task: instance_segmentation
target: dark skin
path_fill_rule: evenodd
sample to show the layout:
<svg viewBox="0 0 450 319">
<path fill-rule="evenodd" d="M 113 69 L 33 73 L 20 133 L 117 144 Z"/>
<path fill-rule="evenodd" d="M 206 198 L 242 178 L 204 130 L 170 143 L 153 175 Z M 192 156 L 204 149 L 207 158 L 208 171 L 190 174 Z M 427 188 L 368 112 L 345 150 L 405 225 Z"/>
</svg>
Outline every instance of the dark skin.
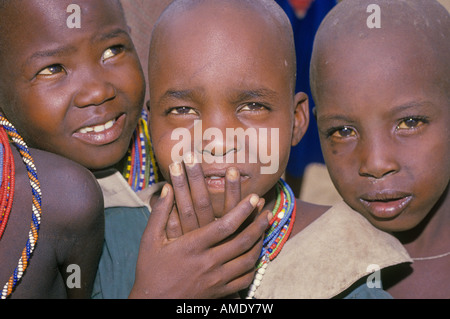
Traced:
<svg viewBox="0 0 450 319">
<path fill-rule="evenodd" d="M 2 57 L 0 65 L 3 74 L 9 74 L 10 78 L 3 77 L 0 81 L 0 98 L 3 112 L 16 126 L 26 141 L 35 147 L 64 156 L 81 164 L 99 176 L 111 174 L 125 156 L 143 105 L 145 83 L 139 61 L 129 35 L 123 13 L 116 1 L 77 1 L 81 9 L 82 25 L 81 29 L 68 29 L 66 25 L 66 8 L 72 1 L 52 1 L 31 0 L 10 2 L 4 9 L 5 17 L 0 22 L 5 29 L 11 28 L 11 32 L 2 34 Z M 252 248 L 260 242 L 267 224 L 267 218 L 262 218 L 248 225 L 241 238 L 235 238 L 225 246 L 217 245 L 233 233 L 256 208 L 245 204 L 225 219 L 219 219 L 209 227 L 174 240 L 169 240 L 164 236 L 168 217 L 155 205 L 141 244 L 139 263 L 147 266 L 138 268 L 135 284 L 131 296 L 138 298 L 190 298 L 222 297 L 246 287 L 249 281 L 249 273 L 257 258 L 257 248 Z M 232 272 L 222 271 L 223 265 L 238 257 L 251 267 L 234 268 Z M 180 274 L 179 263 L 190 265 L 189 272 Z M 208 262 L 212 264 L 207 273 L 204 267 Z M 185 247 L 196 247 L 194 252 Z M 190 288 L 183 290 L 179 286 Z"/>
<path fill-rule="evenodd" d="M 385 23 L 382 32 L 370 34 L 363 40 L 344 32 L 339 36 L 322 34 L 318 43 L 317 56 L 315 61 L 318 87 L 316 91 L 317 117 L 322 147 L 331 178 L 342 197 L 351 207 L 359 212 L 378 228 L 391 233 L 399 239 L 412 257 L 424 257 L 440 255 L 449 251 L 450 243 L 450 199 L 448 194 L 450 145 L 448 130 L 450 123 L 450 109 L 448 71 L 448 42 L 443 40 L 441 44 L 423 45 L 424 34 L 422 30 L 413 30 L 405 20 L 402 28 Z M 417 260 L 412 264 L 384 271 L 383 287 L 396 298 L 448 298 L 450 294 L 450 256 L 429 260 Z M 447 59 L 437 59 L 434 51 L 447 55 Z M 431 27 L 426 32 L 439 35 L 440 30 Z M 442 20 L 448 26 L 448 16 Z M 449 37 L 448 29 L 442 33 Z M 420 69 L 412 65 L 421 65 Z"/>
<path fill-rule="evenodd" d="M 166 196 L 155 199 L 155 203 L 164 207 L 165 214 L 171 217 L 165 235 L 168 240 L 181 235 L 188 236 L 204 228 L 213 227 L 215 218 L 227 219 L 242 207 L 249 212 L 253 209 L 249 202 L 252 197 L 262 214 L 253 214 L 246 220 L 261 223 L 270 216 L 275 203 L 275 184 L 281 176 L 287 163 L 290 147 L 299 142 L 308 125 L 308 105 L 305 93 L 293 94 L 290 52 L 284 38 L 280 41 L 278 32 L 282 27 L 271 24 L 267 13 L 252 7 L 252 11 L 238 3 L 232 2 L 225 8 L 218 2 L 208 2 L 185 12 L 178 13 L 175 21 L 169 16 L 158 25 L 150 47 L 149 65 L 150 109 L 150 129 L 156 156 L 162 173 L 168 183 Z M 172 131 L 181 127 L 187 129 L 193 137 L 193 124 L 195 120 L 202 120 L 202 129 L 217 128 L 226 136 L 226 128 L 262 128 L 279 130 L 279 166 L 273 174 L 261 174 L 262 162 L 252 163 L 237 163 L 236 158 L 233 164 L 226 162 L 231 157 L 237 157 L 239 150 L 248 149 L 248 139 L 245 145 L 232 144 L 229 150 L 224 140 L 214 140 L 214 150 L 209 154 L 224 161 L 220 164 L 198 161 L 212 141 L 203 141 L 203 145 L 194 145 L 195 141 L 188 140 L 193 153 L 184 153 L 183 164 L 174 163 L 171 154 L 178 141 L 171 138 Z M 294 225 L 293 236 L 324 212 L 328 208 L 297 201 L 297 219 Z M 229 272 L 248 266 L 249 275 L 245 280 L 247 287 L 253 278 L 254 264 L 246 264 L 243 259 L 239 258 L 226 265 Z M 243 238 L 245 233 L 237 233 L 235 239 Z"/>
<path fill-rule="evenodd" d="M 38 237 L 37 244 L 26 271 L 10 297 L 19 299 L 28 298 L 89 298 L 94 280 L 103 242 L 103 202 L 100 189 L 91 173 L 81 166 L 60 156 L 31 148 L 30 152 L 37 167 L 38 179 L 40 183 L 42 192 L 42 206 L 41 225 Z M 32 191 L 26 169 L 18 152 L 13 146 L 13 151 L 16 170 L 16 180 L 14 198 L 12 209 L 5 232 L 1 240 L 0 251 L 1 264 L 0 269 L 0 281 L 6 283 L 16 266 L 27 241 L 31 223 L 32 209 Z M 81 288 L 69 288 L 66 284 L 67 277 L 74 272 L 67 268 L 72 264 L 79 265 L 81 274 Z"/>
</svg>

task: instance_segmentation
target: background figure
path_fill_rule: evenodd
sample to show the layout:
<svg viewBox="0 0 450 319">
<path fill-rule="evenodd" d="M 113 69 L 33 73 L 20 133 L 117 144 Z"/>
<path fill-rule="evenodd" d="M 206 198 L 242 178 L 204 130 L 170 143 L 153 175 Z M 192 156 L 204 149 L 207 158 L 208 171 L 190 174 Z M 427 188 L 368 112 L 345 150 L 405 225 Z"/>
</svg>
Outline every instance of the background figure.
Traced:
<svg viewBox="0 0 450 319">
<path fill-rule="evenodd" d="M 291 149 L 291 156 L 286 171 L 286 180 L 291 186 L 296 196 L 300 196 L 300 190 L 306 166 L 311 163 L 324 163 L 319 141 L 317 130 L 317 124 L 312 112 L 314 105 L 310 91 L 309 80 L 309 69 L 313 42 L 315 34 L 322 20 L 325 16 L 336 4 L 336 0 L 276 0 L 286 13 L 290 20 L 293 28 L 296 48 L 297 62 L 297 75 L 296 92 L 305 92 L 309 95 L 310 117 L 309 128 L 300 143 Z"/>
</svg>

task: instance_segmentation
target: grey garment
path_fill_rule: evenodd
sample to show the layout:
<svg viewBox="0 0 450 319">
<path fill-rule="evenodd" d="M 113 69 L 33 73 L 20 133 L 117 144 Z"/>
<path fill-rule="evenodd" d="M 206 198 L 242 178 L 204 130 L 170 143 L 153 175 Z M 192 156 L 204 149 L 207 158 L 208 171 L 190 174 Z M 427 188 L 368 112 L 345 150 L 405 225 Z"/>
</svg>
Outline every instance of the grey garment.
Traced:
<svg viewBox="0 0 450 319">
<path fill-rule="evenodd" d="M 105 238 L 102 255 L 100 260 L 92 293 L 92 298 L 99 299 L 127 299 L 134 283 L 136 266 L 141 238 L 147 224 L 150 213 L 146 207 L 112 207 L 105 209 Z"/>
</svg>

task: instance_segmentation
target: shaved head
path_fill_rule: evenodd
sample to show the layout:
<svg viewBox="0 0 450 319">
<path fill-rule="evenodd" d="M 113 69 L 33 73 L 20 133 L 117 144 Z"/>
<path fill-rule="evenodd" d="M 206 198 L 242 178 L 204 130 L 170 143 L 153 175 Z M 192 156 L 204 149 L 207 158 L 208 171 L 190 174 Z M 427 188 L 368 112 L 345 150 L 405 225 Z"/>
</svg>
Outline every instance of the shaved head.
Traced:
<svg viewBox="0 0 450 319">
<path fill-rule="evenodd" d="M 448 11 L 435 0 L 426 1 L 418 0 L 346 0 L 339 3 L 324 19 L 316 35 L 311 62 L 311 86 L 313 96 L 317 104 L 323 91 L 320 86 L 323 81 L 324 70 L 341 61 L 343 57 L 359 52 L 358 59 L 363 59 L 364 52 L 371 53 L 389 47 L 385 52 L 393 52 L 388 54 L 378 56 L 379 63 L 386 63 L 385 67 L 395 68 L 396 61 L 422 56 L 426 58 L 427 63 L 423 65 L 411 65 L 411 67 L 420 67 L 436 73 L 440 76 L 436 81 L 449 95 L 450 87 L 450 27 L 450 16 Z M 377 4 L 380 8 L 381 28 L 368 28 L 367 20 L 371 13 L 366 10 L 370 4 Z M 359 65 L 360 71 L 364 72 L 363 65 Z"/>
<path fill-rule="evenodd" d="M 152 73 L 152 67 L 158 60 L 155 48 L 160 42 L 165 40 L 164 32 L 167 32 L 167 27 L 174 23 L 180 16 L 192 13 L 196 11 L 201 11 L 209 14 L 211 18 L 215 19 L 228 14 L 233 14 L 249 20 L 253 19 L 256 15 L 266 21 L 268 28 L 272 30 L 276 36 L 276 45 L 286 53 L 286 66 L 289 70 L 291 78 L 292 88 L 295 91 L 296 69 L 296 62 L 295 47 L 292 28 L 289 19 L 279 5 L 274 0 L 263 0 L 259 1 L 249 0 L 231 0 L 227 1 L 219 0 L 175 0 L 165 9 L 155 24 L 151 38 L 149 60 L 149 77 Z M 201 18 L 197 23 L 202 23 Z M 205 13 L 205 19 L 208 18 Z"/>
</svg>

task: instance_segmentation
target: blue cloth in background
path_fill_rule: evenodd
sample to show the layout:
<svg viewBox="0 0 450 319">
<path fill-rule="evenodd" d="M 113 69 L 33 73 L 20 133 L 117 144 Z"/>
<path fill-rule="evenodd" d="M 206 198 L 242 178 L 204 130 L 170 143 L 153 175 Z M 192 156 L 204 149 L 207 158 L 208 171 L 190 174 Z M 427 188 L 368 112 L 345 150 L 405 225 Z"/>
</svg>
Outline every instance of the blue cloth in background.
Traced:
<svg viewBox="0 0 450 319">
<path fill-rule="evenodd" d="M 298 145 L 291 148 L 291 154 L 286 170 L 288 174 L 294 177 L 299 177 L 303 176 L 304 170 L 307 165 L 311 163 L 324 163 L 322 152 L 320 146 L 317 124 L 312 112 L 315 103 L 312 99 L 309 81 L 309 70 L 314 37 L 321 22 L 326 15 L 336 4 L 336 0 L 317 0 L 313 1 L 304 18 L 300 19 L 296 17 L 295 13 L 288 0 L 275 0 L 281 6 L 288 16 L 291 22 L 293 29 L 295 41 L 297 60 L 297 75 L 296 92 L 303 92 L 309 95 L 310 121 L 308 129 L 306 133 Z"/>
</svg>

